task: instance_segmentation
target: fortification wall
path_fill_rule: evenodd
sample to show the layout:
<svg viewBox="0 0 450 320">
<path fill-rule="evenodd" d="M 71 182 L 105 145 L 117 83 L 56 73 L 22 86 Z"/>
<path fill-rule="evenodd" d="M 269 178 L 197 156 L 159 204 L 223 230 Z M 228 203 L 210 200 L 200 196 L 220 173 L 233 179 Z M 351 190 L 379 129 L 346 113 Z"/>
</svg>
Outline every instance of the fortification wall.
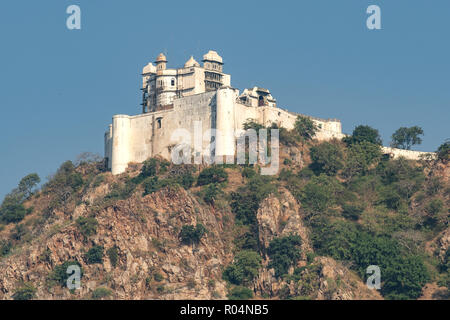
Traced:
<svg viewBox="0 0 450 320">
<path fill-rule="evenodd" d="M 151 157 L 159 155 L 170 160 L 170 146 L 178 143 L 181 141 L 171 141 L 172 134 L 178 129 L 186 129 L 186 134 L 182 138 L 191 138 L 190 143 L 193 148 L 194 144 L 194 125 L 196 121 L 201 122 L 200 135 L 207 134 L 209 129 L 215 126 L 216 114 L 216 105 L 215 92 L 208 92 L 174 100 L 173 108 L 171 109 L 133 116 L 123 115 L 118 115 L 113 117 L 113 123 L 110 129 L 105 133 L 105 156 L 109 158 L 108 164 L 113 174 L 119 174 L 124 172 L 129 163 L 135 162 L 140 163 Z M 201 142 L 202 150 L 207 148 L 211 141 L 210 135 L 203 138 Z"/>
<path fill-rule="evenodd" d="M 289 130 L 293 129 L 298 115 L 300 115 L 278 108 L 266 106 L 262 107 L 253 107 L 237 103 L 235 104 L 236 112 L 236 129 L 242 129 L 243 124 L 249 119 L 251 119 L 266 126 L 270 126 L 272 123 L 276 123 L 278 126 L 283 127 Z M 340 139 L 345 136 L 342 132 L 342 126 L 340 120 L 328 120 L 304 116 L 313 120 L 314 122 L 319 128 L 315 138 L 319 140 L 328 140 L 334 138 Z"/>
<path fill-rule="evenodd" d="M 418 160 L 430 158 L 431 159 L 435 159 L 436 155 L 436 153 L 432 152 L 426 152 L 407 150 L 388 147 L 382 147 L 382 150 L 384 154 L 389 154 L 393 159 L 397 159 L 400 157 L 402 157 L 409 160 Z"/>
</svg>

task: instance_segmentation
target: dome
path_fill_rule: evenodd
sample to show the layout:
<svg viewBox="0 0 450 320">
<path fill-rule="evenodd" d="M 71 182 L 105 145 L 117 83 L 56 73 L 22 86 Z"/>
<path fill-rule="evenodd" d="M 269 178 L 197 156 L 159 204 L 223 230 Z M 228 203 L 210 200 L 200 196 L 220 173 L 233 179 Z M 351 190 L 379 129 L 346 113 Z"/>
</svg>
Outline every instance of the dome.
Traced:
<svg viewBox="0 0 450 320">
<path fill-rule="evenodd" d="M 216 51 L 210 50 L 208 53 L 203 56 L 203 61 L 211 61 L 218 62 L 222 64 L 223 64 L 223 60 L 222 58 Z"/>
<path fill-rule="evenodd" d="M 145 74 L 152 73 L 156 73 L 156 68 L 151 62 L 143 68 L 143 72 L 141 73 Z"/>
<path fill-rule="evenodd" d="M 193 57 L 192 55 L 189 60 L 185 63 L 184 67 L 186 68 L 191 67 L 200 67 L 200 65 Z"/>
<path fill-rule="evenodd" d="M 160 62 L 167 62 L 166 56 L 162 53 L 160 53 L 157 58 L 155 62 L 157 63 Z"/>
</svg>

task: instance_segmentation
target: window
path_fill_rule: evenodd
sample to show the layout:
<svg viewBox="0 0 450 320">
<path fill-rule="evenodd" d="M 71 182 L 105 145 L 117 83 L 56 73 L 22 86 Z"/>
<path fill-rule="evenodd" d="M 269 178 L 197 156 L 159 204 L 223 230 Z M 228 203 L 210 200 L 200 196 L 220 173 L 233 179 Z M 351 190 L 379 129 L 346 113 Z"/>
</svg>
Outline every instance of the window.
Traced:
<svg viewBox="0 0 450 320">
<path fill-rule="evenodd" d="M 157 118 L 156 121 L 156 125 L 157 129 L 160 129 L 162 126 L 162 118 Z"/>
<path fill-rule="evenodd" d="M 171 79 L 171 86 L 175 86 L 175 79 Z"/>
</svg>

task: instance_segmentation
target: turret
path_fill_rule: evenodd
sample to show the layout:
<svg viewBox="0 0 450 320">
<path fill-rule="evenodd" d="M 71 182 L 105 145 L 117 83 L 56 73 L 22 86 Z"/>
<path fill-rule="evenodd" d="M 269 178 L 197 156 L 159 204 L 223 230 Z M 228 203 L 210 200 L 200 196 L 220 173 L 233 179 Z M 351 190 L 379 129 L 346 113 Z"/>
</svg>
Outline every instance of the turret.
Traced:
<svg viewBox="0 0 450 320">
<path fill-rule="evenodd" d="M 206 91 L 212 91 L 216 90 L 226 83 L 224 83 L 223 66 L 223 58 L 215 51 L 211 50 L 203 56 L 203 61 L 204 65 L 203 66 L 205 70 L 205 87 Z"/>
<path fill-rule="evenodd" d="M 160 53 L 155 62 L 157 71 L 164 70 L 165 70 L 167 65 L 167 61 L 166 56 L 162 53 Z"/>
<path fill-rule="evenodd" d="M 235 152 L 235 123 L 234 102 L 237 98 L 237 94 L 236 90 L 230 87 L 223 87 L 217 90 L 216 101 L 216 127 L 217 131 L 215 152 L 216 156 L 234 156 Z"/>
</svg>

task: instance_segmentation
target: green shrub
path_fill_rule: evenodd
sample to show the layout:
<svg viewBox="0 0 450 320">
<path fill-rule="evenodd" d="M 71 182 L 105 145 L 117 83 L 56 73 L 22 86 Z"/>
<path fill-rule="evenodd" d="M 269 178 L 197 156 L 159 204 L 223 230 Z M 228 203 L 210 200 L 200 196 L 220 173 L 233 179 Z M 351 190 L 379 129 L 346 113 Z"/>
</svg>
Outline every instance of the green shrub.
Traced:
<svg viewBox="0 0 450 320">
<path fill-rule="evenodd" d="M 336 203 L 336 199 L 341 192 L 343 191 L 343 187 L 337 179 L 333 177 L 329 177 L 323 174 L 318 177 L 313 177 L 305 186 L 303 190 L 300 195 L 300 200 L 302 204 L 305 208 L 310 216 L 326 212 L 330 207 Z"/>
<path fill-rule="evenodd" d="M 95 188 L 101 185 L 105 180 L 105 176 L 103 175 L 99 175 L 95 177 L 93 183 L 92 182 L 92 187 Z"/>
<path fill-rule="evenodd" d="M 75 167 L 71 161 L 65 161 L 60 167 L 52 178 L 44 187 L 51 190 L 61 190 L 65 187 L 69 187 L 75 191 L 79 190 L 83 185 L 84 183 L 82 175 L 80 173 L 76 172 Z"/>
<path fill-rule="evenodd" d="M 243 284 L 248 286 L 258 274 L 258 271 L 261 267 L 261 259 L 260 255 L 256 252 L 251 250 L 245 250 L 237 253 L 235 257 L 234 262 L 225 269 L 223 273 L 223 279 L 233 284 L 239 285 Z"/>
<path fill-rule="evenodd" d="M 184 225 L 180 233 L 181 242 L 188 245 L 193 244 L 198 244 L 203 236 L 207 231 L 205 227 L 201 224 L 197 224 L 195 227 L 191 225 Z"/>
<path fill-rule="evenodd" d="M 279 129 L 279 140 L 281 144 L 288 146 L 296 146 L 300 137 L 299 137 L 298 133 L 294 130 L 288 130 L 282 127 L 280 128 Z"/>
<path fill-rule="evenodd" d="M 256 175 L 256 171 L 252 168 L 248 167 L 244 167 L 242 170 L 242 174 L 241 172 L 242 177 L 247 178 L 251 178 L 255 176 Z"/>
<path fill-rule="evenodd" d="M 13 194 L 11 194 L 6 196 L 0 208 L 0 221 L 8 224 L 11 223 L 17 223 L 21 221 L 26 216 L 27 212 L 26 208 L 23 206 L 22 201 L 20 196 Z"/>
<path fill-rule="evenodd" d="M 23 223 L 15 226 L 14 230 L 11 235 L 11 237 L 12 239 L 17 241 L 24 240 L 30 240 L 31 235 L 30 234 L 28 229 Z"/>
<path fill-rule="evenodd" d="M 159 189 L 158 177 L 154 176 L 155 177 L 148 177 L 148 178 L 144 180 L 143 185 L 144 189 L 144 193 L 143 196 L 145 196 L 154 192 L 158 191 Z"/>
<path fill-rule="evenodd" d="M 157 272 L 155 273 L 154 273 L 153 277 L 155 281 L 159 282 L 163 281 L 164 278 L 163 278 L 162 274 L 161 274 Z"/>
<path fill-rule="evenodd" d="M 425 208 L 426 212 L 431 215 L 435 215 L 441 212 L 444 206 L 444 204 L 442 200 L 440 199 L 433 199 L 429 202 L 428 202 Z"/>
<path fill-rule="evenodd" d="M 175 187 L 180 186 L 181 181 L 180 180 L 180 179 L 171 178 L 159 180 L 158 177 L 154 176 L 155 177 L 150 177 L 145 179 L 143 183 L 144 189 L 143 197 L 144 196 L 156 192 L 163 188 L 168 187 Z"/>
<path fill-rule="evenodd" d="M 245 287 L 239 286 L 237 286 L 233 288 L 227 296 L 229 300 L 248 300 L 253 298 L 253 291 Z"/>
<path fill-rule="evenodd" d="M 437 158 L 443 161 L 449 161 L 450 159 L 450 140 L 448 140 L 439 146 L 439 147 L 437 151 Z"/>
<path fill-rule="evenodd" d="M 109 258 L 110 262 L 113 267 L 116 267 L 118 262 L 119 257 L 118 254 L 118 248 L 115 246 L 107 250 L 107 252 L 106 252 Z"/>
<path fill-rule="evenodd" d="M 260 202 L 272 193 L 276 193 L 277 189 L 275 185 L 271 183 L 273 178 L 260 175 L 256 175 L 250 179 L 245 186 L 241 187 L 235 192 L 231 193 L 232 200 L 231 207 L 239 222 L 245 225 L 257 225 L 256 215 Z"/>
<path fill-rule="evenodd" d="M 0 257 L 3 257 L 7 255 L 11 252 L 12 247 L 12 243 L 10 241 L 4 240 L 0 240 Z"/>
<path fill-rule="evenodd" d="M 87 253 L 85 255 L 85 260 L 87 264 L 91 264 L 102 263 L 103 261 L 103 255 L 104 247 L 102 246 L 96 245 L 89 249 Z"/>
<path fill-rule="evenodd" d="M 343 172 L 343 176 L 348 179 L 352 179 L 354 176 L 359 175 L 367 174 L 371 166 L 374 165 L 381 160 L 382 156 L 382 151 L 380 145 L 376 144 L 366 141 L 351 144 L 347 151 L 347 157 L 344 166 Z"/>
<path fill-rule="evenodd" d="M 217 198 L 222 192 L 221 187 L 219 184 L 214 183 L 206 186 L 204 188 L 201 193 L 204 201 L 209 204 L 214 204 L 214 203 Z"/>
<path fill-rule="evenodd" d="M 201 171 L 197 180 L 197 185 L 200 186 L 215 183 L 222 183 L 228 180 L 228 175 L 224 168 L 217 166 L 213 166 L 211 167 L 205 168 L 205 169 Z"/>
<path fill-rule="evenodd" d="M 181 184 L 183 187 L 183 188 L 187 190 L 187 189 L 191 188 L 195 180 L 194 176 L 189 172 L 184 174 L 183 174 L 181 178 Z"/>
<path fill-rule="evenodd" d="M 157 169 L 158 163 L 157 159 L 153 158 L 144 161 L 143 166 L 141 170 L 141 176 L 145 178 L 146 177 L 151 177 L 156 175 L 157 173 Z"/>
<path fill-rule="evenodd" d="M 344 204 L 342 207 L 343 211 L 342 213 L 345 218 L 357 221 L 365 208 L 365 206 L 361 204 Z"/>
<path fill-rule="evenodd" d="M 36 289 L 34 286 L 28 283 L 26 284 L 24 284 L 16 290 L 12 297 L 15 300 L 32 300 L 35 296 L 37 290 Z"/>
<path fill-rule="evenodd" d="M 68 279 L 71 275 L 67 273 L 68 268 L 73 265 L 76 265 L 80 267 L 81 273 L 80 278 L 83 274 L 83 270 L 80 263 L 78 261 L 72 260 L 71 261 L 67 261 L 59 265 L 57 265 L 49 275 L 48 280 L 52 282 L 56 282 L 58 284 L 62 287 L 65 287 Z"/>
<path fill-rule="evenodd" d="M 134 180 L 135 179 L 130 179 L 123 183 L 117 183 L 113 184 L 113 185 L 110 192 L 105 197 L 106 200 L 123 200 L 127 199 L 132 195 L 136 188 L 137 184 Z"/>
<path fill-rule="evenodd" d="M 390 187 L 381 188 L 378 194 L 379 194 L 379 202 L 377 203 L 381 203 L 383 204 L 388 208 L 393 210 L 397 210 L 401 208 L 402 204 L 404 203 L 402 198 L 398 192 L 394 187 L 390 186 Z"/>
<path fill-rule="evenodd" d="M 92 298 L 96 300 L 101 300 L 99 299 L 105 298 L 111 295 L 112 293 L 112 291 L 108 288 L 103 287 L 99 287 L 94 290 L 92 294 Z"/>
<path fill-rule="evenodd" d="M 236 234 L 234 238 L 233 242 L 237 250 L 249 250 L 258 251 L 258 239 L 256 235 L 257 229 L 255 226 L 249 225 L 241 226 L 235 226 L 235 230 Z"/>
<path fill-rule="evenodd" d="M 329 221 L 329 219 L 323 219 L 314 222 L 311 226 L 312 228 L 312 234 L 311 238 L 316 252 L 321 255 L 330 256 L 338 260 L 345 261 L 351 261 L 353 265 L 363 279 L 367 279 L 366 268 L 371 265 L 376 265 L 380 267 L 382 276 L 382 285 L 381 292 L 383 296 L 389 299 L 415 299 L 421 295 L 422 288 L 429 279 L 429 275 L 421 257 L 410 254 L 399 245 L 397 241 L 387 236 L 375 236 L 367 232 L 358 230 L 354 224 L 344 221 Z"/>
<path fill-rule="evenodd" d="M 270 242 L 269 247 L 267 252 L 270 258 L 269 268 L 275 268 L 275 277 L 280 277 L 287 274 L 291 266 L 295 266 L 297 262 L 301 257 L 300 248 L 302 242 L 300 237 L 297 235 L 290 235 L 288 236 L 274 239 Z"/>
<path fill-rule="evenodd" d="M 85 238 L 87 238 L 95 234 L 96 234 L 97 230 L 98 223 L 96 219 L 93 217 L 80 217 L 76 220 L 76 224 L 79 231 Z"/>
<path fill-rule="evenodd" d="M 348 221 L 338 220 L 332 220 L 326 217 L 321 217 L 323 218 L 313 220 L 311 223 L 311 238 L 315 252 L 320 255 L 326 256 L 330 256 L 338 260 L 352 260 L 352 251 L 354 243 L 359 234 L 356 226 Z"/>
<path fill-rule="evenodd" d="M 417 299 L 422 293 L 422 288 L 430 279 L 428 272 L 420 257 L 410 254 L 404 254 L 396 241 L 386 237 L 375 237 L 367 233 L 363 232 L 357 238 L 353 247 L 353 251 L 352 255 L 360 274 L 364 279 L 367 277 L 366 268 L 370 265 L 376 265 L 380 267 L 382 275 L 383 284 L 380 292 L 388 299 Z"/>
<path fill-rule="evenodd" d="M 165 292 L 166 290 L 165 286 L 161 284 L 162 285 L 158 285 L 156 291 L 157 289 L 157 292 L 161 294 Z"/>
</svg>

